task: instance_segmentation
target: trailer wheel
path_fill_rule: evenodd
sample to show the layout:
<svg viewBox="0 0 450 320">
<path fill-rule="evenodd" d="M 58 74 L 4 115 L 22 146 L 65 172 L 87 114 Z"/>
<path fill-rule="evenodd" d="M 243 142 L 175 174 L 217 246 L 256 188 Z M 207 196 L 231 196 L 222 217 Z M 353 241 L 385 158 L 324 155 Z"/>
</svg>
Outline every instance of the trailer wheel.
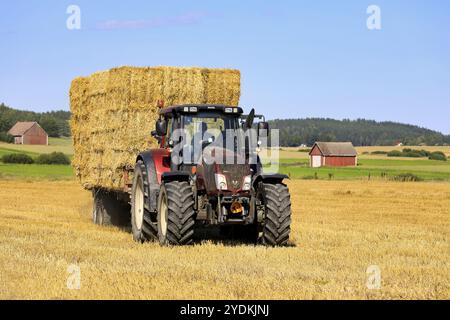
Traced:
<svg viewBox="0 0 450 320">
<path fill-rule="evenodd" d="M 258 188 L 257 197 L 265 207 L 265 213 L 263 221 L 259 228 L 262 232 L 261 240 L 263 244 L 271 246 L 283 246 L 288 243 L 290 234 L 291 216 L 291 207 L 290 194 L 287 186 L 281 183 L 272 184 L 260 182 Z"/>
<path fill-rule="evenodd" d="M 150 190 L 147 177 L 147 171 L 143 161 L 137 161 L 135 168 L 131 196 L 131 222 L 133 237 L 134 241 L 143 242 L 153 240 L 157 238 L 157 231 L 156 214 L 149 211 L 149 194 Z"/>
<path fill-rule="evenodd" d="M 129 224 L 129 208 L 127 203 L 119 200 L 117 194 L 111 191 L 104 190 L 104 189 L 97 188 L 93 190 L 93 204 L 92 219 L 95 224 L 105 226 L 111 226 L 124 227 Z"/>
<path fill-rule="evenodd" d="M 171 182 L 162 184 L 158 202 L 158 237 L 161 245 L 187 245 L 192 244 L 192 240 L 194 232 L 195 217 L 193 192 L 191 187 L 188 182 L 173 181 Z"/>
</svg>

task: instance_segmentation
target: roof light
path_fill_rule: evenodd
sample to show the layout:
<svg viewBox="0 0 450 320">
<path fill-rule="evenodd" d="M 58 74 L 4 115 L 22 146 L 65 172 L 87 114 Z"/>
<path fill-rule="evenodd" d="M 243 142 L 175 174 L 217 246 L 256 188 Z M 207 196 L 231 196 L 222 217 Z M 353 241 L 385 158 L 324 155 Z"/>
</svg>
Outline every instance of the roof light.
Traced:
<svg viewBox="0 0 450 320">
<path fill-rule="evenodd" d="M 198 112 L 198 108 L 196 107 L 190 107 L 190 112 Z"/>
<path fill-rule="evenodd" d="M 225 113 L 233 113 L 233 108 L 225 108 Z"/>
<path fill-rule="evenodd" d="M 189 112 L 189 107 L 184 107 L 183 111 L 185 112 Z"/>
</svg>

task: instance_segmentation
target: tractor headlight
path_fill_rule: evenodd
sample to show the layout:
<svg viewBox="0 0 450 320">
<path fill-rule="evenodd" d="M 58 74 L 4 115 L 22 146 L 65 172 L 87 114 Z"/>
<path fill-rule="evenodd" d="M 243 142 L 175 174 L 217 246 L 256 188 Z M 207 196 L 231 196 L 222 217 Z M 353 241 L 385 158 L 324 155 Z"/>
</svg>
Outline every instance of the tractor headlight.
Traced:
<svg viewBox="0 0 450 320">
<path fill-rule="evenodd" d="M 252 177 L 249 175 L 244 178 L 244 181 L 242 190 L 247 191 L 249 191 L 251 188 L 251 183 Z"/>
<path fill-rule="evenodd" d="M 226 190 L 228 189 L 227 185 L 227 181 L 225 176 L 221 174 L 215 174 L 215 178 L 216 186 L 218 190 Z"/>
</svg>

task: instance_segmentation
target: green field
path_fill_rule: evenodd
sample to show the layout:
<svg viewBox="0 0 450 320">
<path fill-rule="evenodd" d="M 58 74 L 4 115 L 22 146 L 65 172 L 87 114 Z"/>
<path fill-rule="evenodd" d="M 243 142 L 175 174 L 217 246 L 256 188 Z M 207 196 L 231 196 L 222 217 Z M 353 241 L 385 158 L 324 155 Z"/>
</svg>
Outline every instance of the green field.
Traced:
<svg viewBox="0 0 450 320">
<path fill-rule="evenodd" d="M 10 154 L 17 153 L 26 154 L 34 158 L 35 158 L 41 154 L 45 154 L 55 152 L 61 152 L 72 158 L 73 154 L 73 150 L 72 143 L 70 138 L 49 138 L 49 146 L 33 145 L 22 145 L 8 144 L 0 141 L 0 158 L 6 154 Z"/>
<path fill-rule="evenodd" d="M 436 161 L 426 159 L 402 160 L 387 158 L 381 159 L 360 159 L 357 167 L 340 167 L 334 168 L 330 167 L 314 168 L 309 168 L 309 159 L 281 159 L 279 167 L 280 173 L 288 174 L 292 179 L 310 179 L 314 178 L 323 179 L 334 179 L 338 180 L 345 179 L 370 179 L 375 179 L 383 177 L 388 179 L 403 174 L 413 174 L 424 180 L 432 180 L 437 181 L 450 180 L 450 162 Z"/>
<path fill-rule="evenodd" d="M 49 146 L 37 145 L 22 145 L 8 144 L 0 141 L 0 154 L 5 152 L 5 150 L 14 152 L 26 153 L 37 154 L 57 152 L 62 152 L 68 155 L 73 155 L 73 149 L 72 142 L 71 138 L 49 138 Z M 12 153 L 8 152 L 6 153 Z"/>
<path fill-rule="evenodd" d="M 21 179 L 40 180 L 62 180 L 73 179 L 74 176 L 72 167 L 67 165 L 39 165 L 33 164 L 29 165 L 13 164 L 6 164 L 0 163 L 0 179 L 10 179 L 17 178 Z"/>
<path fill-rule="evenodd" d="M 0 145 L 0 158 L 4 155 L 9 154 L 13 154 L 17 153 L 26 154 L 34 158 L 38 156 L 41 153 L 27 151 L 25 150 L 19 150 L 16 148 L 10 148 L 10 146 L 9 145 L 5 147 L 2 145 Z"/>
<path fill-rule="evenodd" d="M 403 174 L 413 174 L 426 181 L 450 181 L 450 161 L 435 161 L 424 158 L 391 158 L 381 155 L 359 155 L 357 167 L 337 168 L 310 168 L 308 154 L 306 153 L 285 150 L 280 153 L 279 172 L 287 174 L 293 179 L 318 179 L 351 180 L 372 179 L 390 179 Z M 0 163 L 0 179 L 24 178 L 37 179 L 69 179 L 73 177 L 73 172 L 71 166 L 52 165 L 48 166 L 36 165 L 9 165 Z M 0 156 L 11 153 L 26 153 L 35 159 L 40 153 L 62 152 L 72 157 L 73 153 L 71 138 L 50 138 L 48 146 L 26 146 L 0 143 Z M 376 150 L 377 146 L 372 148 Z"/>
<path fill-rule="evenodd" d="M 5 164 L 0 161 L 0 179 L 13 179 L 48 180 L 62 180 L 73 179 L 74 176 L 72 167 L 68 165 L 39 165 L 35 164 L 31 165 L 11 164 Z M 72 142 L 70 138 L 49 138 L 49 146 L 29 145 L 19 145 L 0 143 L 0 159 L 4 154 L 21 153 L 26 154 L 34 158 L 38 157 L 41 154 L 55 152 L 63 152 L 71 158 L 73 154 Z"/>
</svg>

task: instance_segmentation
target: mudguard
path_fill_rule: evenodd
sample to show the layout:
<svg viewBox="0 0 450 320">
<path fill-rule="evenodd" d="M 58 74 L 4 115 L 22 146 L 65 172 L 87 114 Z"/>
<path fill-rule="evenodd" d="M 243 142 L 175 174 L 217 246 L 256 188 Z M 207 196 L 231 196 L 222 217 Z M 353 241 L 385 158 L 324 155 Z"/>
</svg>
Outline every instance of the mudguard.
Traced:
<svg viewBox="0 0 450 320">
<path fill-rule="evenodd" d="M 289 179 L 289 177 L 287 175 L 283 174 L 260 174 L 256 176 L 255 176 L 253 180 L 253 185 L 256 186 L 259 182 L 270 183 L 282 183 L 284 179 Z"/>
<path fill-rule="evenodd" d="M 180 181 L 189 181 L 190 177 L 190 175 L 188 172 L 180 171 L 175 171 L 173 172 L 166 172 L 162 174 L 162 180 L 163 182 Z"/>
<path fill-rule="evenodd" d="M 148 205 L 151 212 L 157 212 L 157 201 L 159 193 L 161 180 L 161 176 L 166 172 L 170 171 L 170 167 L 164 165 L 163 158 L 171 155 L 167 150 L 163 149 L 155 149 L 143 152 L 138 155 L 136 162 L 141 160 L 145 165 L 146 169 L 149 188 L 150 193 L 148 197 L 149 201 Z"/>
</svg>

